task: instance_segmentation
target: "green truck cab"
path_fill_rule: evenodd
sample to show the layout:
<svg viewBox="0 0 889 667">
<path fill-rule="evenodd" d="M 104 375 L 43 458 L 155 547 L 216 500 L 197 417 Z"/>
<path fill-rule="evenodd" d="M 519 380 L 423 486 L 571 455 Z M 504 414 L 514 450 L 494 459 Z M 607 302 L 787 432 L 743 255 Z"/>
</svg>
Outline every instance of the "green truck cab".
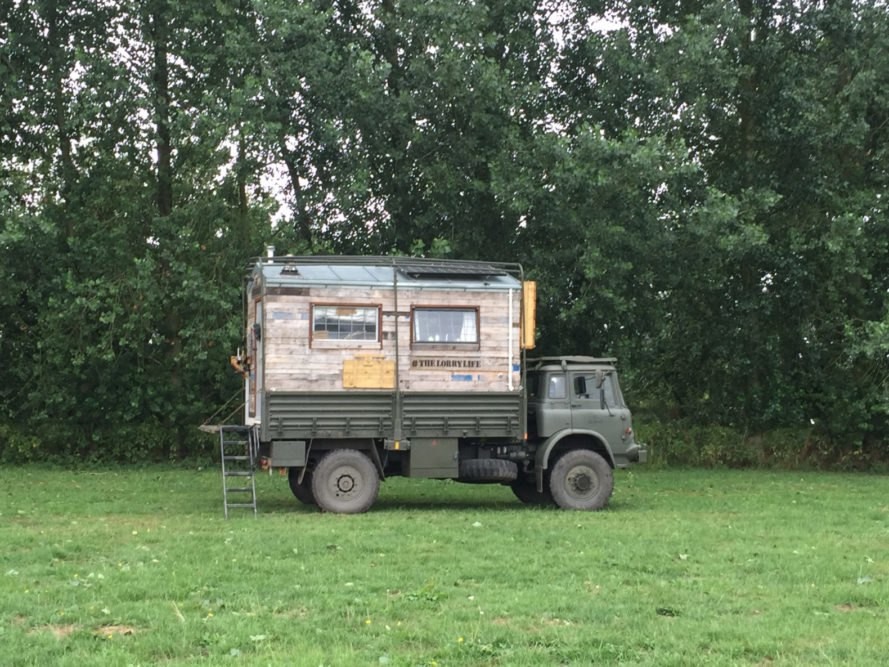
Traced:
<svg viewBox="0 0 889 667">
<path fill-rule="evenodd" d="M 232 360 L 244 377 L 245 411 L 243 428 L 269 466 L 287 469 L 290 488 L 297 499 L 329 512 L 356 513 L 368 510 L 376 499 L 381 481 L 393 475 L 509 485 L 520 501 L 577 510 L 597 510 L 605 507 L 613 491 L 613 469 L 646 460 L 646 450 L 634 440 L 630 411 L 624 403 L 613 358 L 567 357 L 527 358 L 534 345 L 536 284 L 526 280 L 520 264 L 383 257 L 285 257 L 258 260 L 245 281 L 245 351 Z"/>
<path fill-rule="evenodd" d="M 630 410 L 623 399 L 614 358 L 572 357 L 567 356 L 531 359 L 526 377 L 528 430 L 527 447 L 534 451 L 533 464 L 512 486 L 517 496 L 541 500 L 551 499 L 565 509 L 600 509 L 606 505 L 613 488 L 612 468 L 623 468 L 632 463 L 644 463 L 648 457 L 645 448 L 635 441 Z"/>
</svg>

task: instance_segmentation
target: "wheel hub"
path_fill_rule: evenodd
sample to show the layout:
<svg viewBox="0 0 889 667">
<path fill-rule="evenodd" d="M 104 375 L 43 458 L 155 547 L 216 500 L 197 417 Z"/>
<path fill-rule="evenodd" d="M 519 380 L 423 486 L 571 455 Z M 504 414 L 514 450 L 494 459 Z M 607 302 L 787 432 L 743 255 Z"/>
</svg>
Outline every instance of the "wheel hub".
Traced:
<svg viewBox="0 0 889 667">
<path fill-rule="evenodd" d="M 338 477 L 336 481 L 336 486 L 338 493 L 347 494 L 355 490 L 356 484 L 355 478 L 350 474 L 343 474 Z"/>
<path fill-rule="evenodd" d="M 582 496 L 588 495 L 595 490 L 597 483 L 597 478 L 594 472 L 590 469 L 586 467 L 579 467 L 570 471 L 566 480 L 566 485 L 573 495 Z"/>
</svg>

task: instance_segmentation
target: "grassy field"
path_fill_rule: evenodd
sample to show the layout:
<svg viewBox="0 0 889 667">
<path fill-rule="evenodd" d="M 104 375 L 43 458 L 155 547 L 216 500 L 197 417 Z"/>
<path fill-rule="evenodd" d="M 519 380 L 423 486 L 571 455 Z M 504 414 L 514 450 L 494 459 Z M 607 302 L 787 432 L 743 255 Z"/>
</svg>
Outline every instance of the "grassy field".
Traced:
<svg viewBox="0 0 889 667">
<path fill-rule="evenodd" d="M 615 497 L 608 512 L 588 514 L 522 507 L 506 488 L 399 479 L 386 481 L 375 509 L 361 516 L 325 515 L 295 503 L 282 476 L 259 478 L 260 514 L 222 519 L 220 479 L 216 470 L 152 469 L 78 472 L 37 468 L 0 469 L 0 665 L 407 665 L 745 665 L 886 664 L 889 645 L 889 479 L 878 476 L 766 472 L 639 470 L 617 473 Z"/>
</svg>

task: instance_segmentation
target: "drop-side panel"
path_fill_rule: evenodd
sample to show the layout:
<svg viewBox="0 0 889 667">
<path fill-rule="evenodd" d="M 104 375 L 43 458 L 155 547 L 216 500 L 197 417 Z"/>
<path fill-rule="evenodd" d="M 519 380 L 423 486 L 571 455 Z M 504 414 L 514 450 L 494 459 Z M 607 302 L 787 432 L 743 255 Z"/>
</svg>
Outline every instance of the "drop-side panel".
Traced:
<svg viewBox="0 0 889 667">
<path fill-rule="evenodd" d="M 417 437 L 505 438 L 519 440 L 523 435 L 522 403 L 521 393 L 466 393 L 462 394 L 448 393 L 406 393 L 402 395 L 403 435 L 408 438 Z"/>
<path fill-rule="evenodd" d="M 363 392 L 332 392 L 298 393 L 268 392 L 265 396 L 261 438 L 266 442 L 273 439 L 356 438 L 380 438 L 391 437 L 394 411 L 394 394 L 390 392 Z"/>
<path fill-rule="evenodd" d="M 265 442 L 276 439 L 390 438 L 394 436 L 395 395 L 391 392 L 362 392 L 319 392 L 313 393 L 267 392 L 265 396 L 261 438 Z M 406 438 L 488 438 L 520 440 L 524 432 L 521 393 L 462 394 L 444 393 L 404 393 L 402 397 L 402 436 Z"/>
</svg>

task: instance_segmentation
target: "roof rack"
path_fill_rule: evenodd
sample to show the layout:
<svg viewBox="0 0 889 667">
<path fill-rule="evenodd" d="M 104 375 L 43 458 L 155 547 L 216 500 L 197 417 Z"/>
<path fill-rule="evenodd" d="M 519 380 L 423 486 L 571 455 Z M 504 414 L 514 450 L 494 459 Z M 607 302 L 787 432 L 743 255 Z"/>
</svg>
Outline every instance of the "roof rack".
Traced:
<svg viewBox="0 0 889 667">
<path fill-rule="evenodd" d="M 513 263 L 466 260 L 421 258 L 401 256 L 321 255 L 307 256 L 280 255 L 271 257 L 258 257 L 250 267 L 259 263 L 285 265 L 285 273 L 298 273 L 298 265 L 360 266 L 395 267 L 403 274 L 415 278 L 467 278 L 510 275 L 522 280 L 523 270 L 521 264 Z"/>
<path fill-rule="evenodd" d="M 564 366 L 590 364 L 613 364 L 617 362 L 617 358 L 609 357 L 569 356 L 547 356 L 543 357 L 527 358 L 528 365 L 534 364 L 541 366 L 548 363 L 559 364 Z"/>
</svg>

